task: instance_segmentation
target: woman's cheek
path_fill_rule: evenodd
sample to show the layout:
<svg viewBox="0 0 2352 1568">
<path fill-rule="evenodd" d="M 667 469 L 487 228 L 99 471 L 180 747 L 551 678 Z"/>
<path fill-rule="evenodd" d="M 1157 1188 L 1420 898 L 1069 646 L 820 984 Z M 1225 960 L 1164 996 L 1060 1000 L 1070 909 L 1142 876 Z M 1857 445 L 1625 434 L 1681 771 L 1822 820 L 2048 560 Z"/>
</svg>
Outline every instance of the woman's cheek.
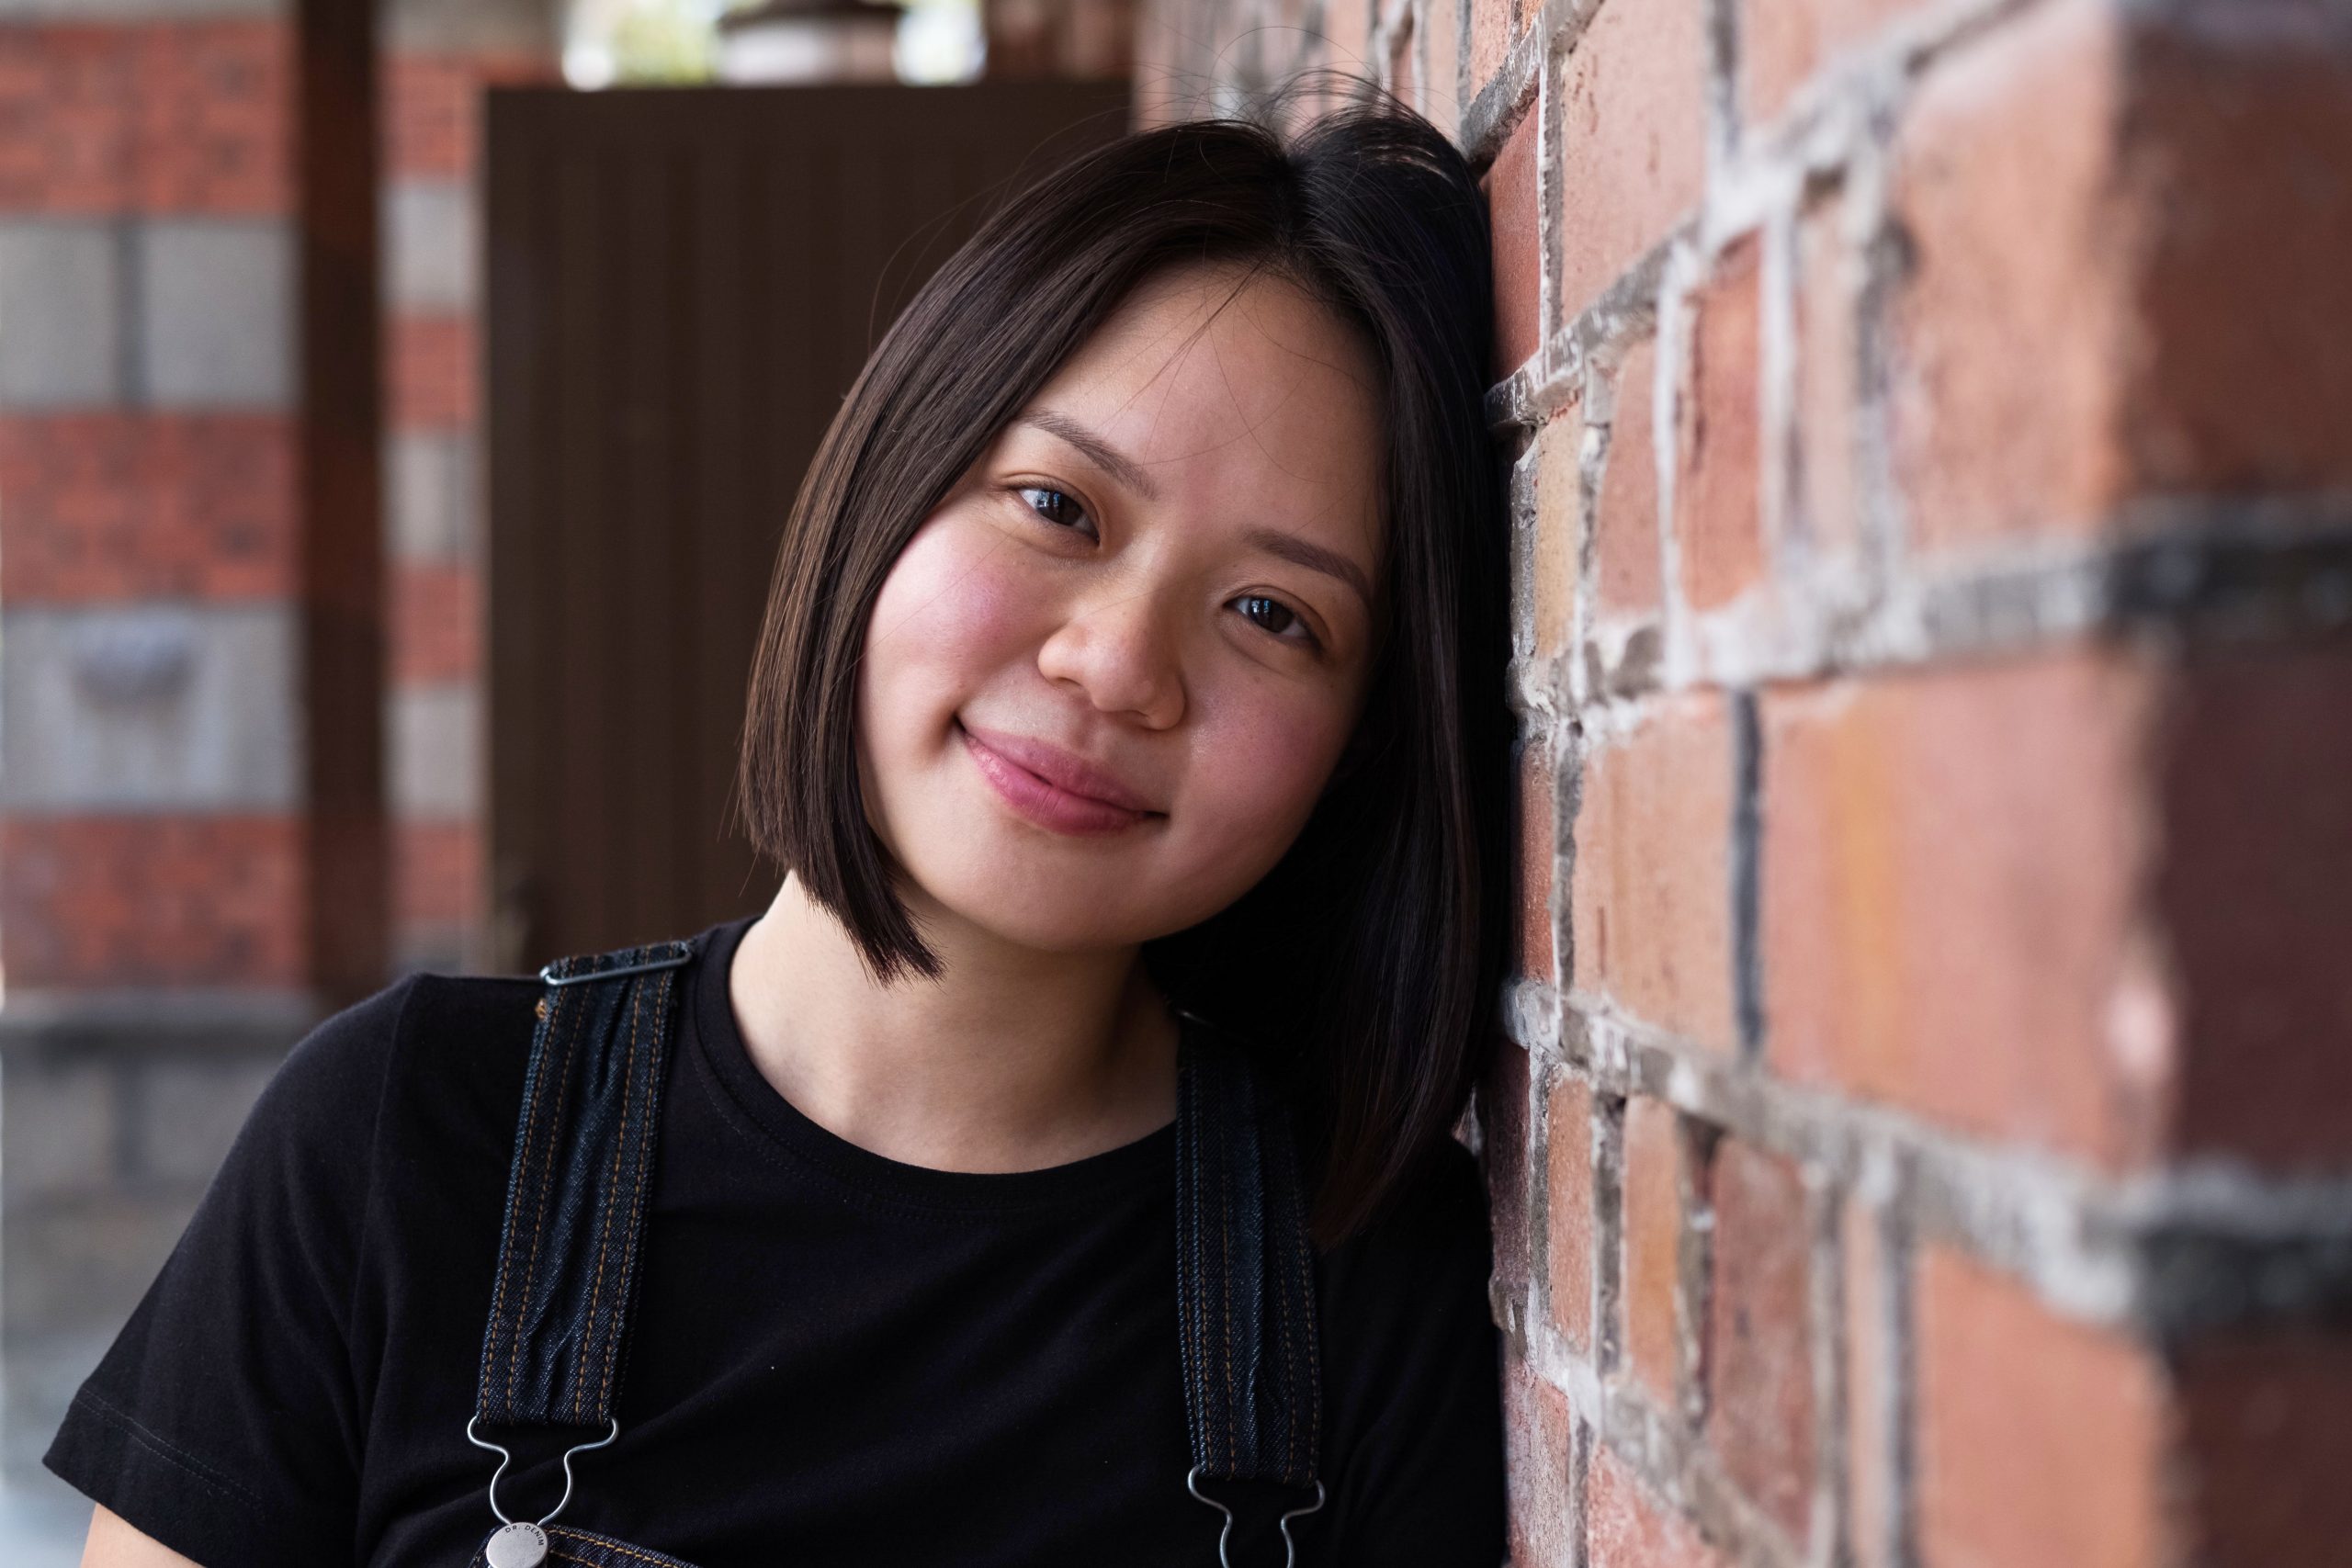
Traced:
<svg viewBox="0 0 2352 1568">
<path fill-rule="evenodd" d="M 932 660 L 961 660 L 980 653 L 993 662 L 1000 651 L 1017 640 L 1035 610 L 1033 589 L 1025 589 L 1017 574 L 1017 551 L 993 528 L 942 518 L 924 525 L 902 550 L 878 597 L 869 638 L 869 659 L 902 650 Z"/>
</svg>

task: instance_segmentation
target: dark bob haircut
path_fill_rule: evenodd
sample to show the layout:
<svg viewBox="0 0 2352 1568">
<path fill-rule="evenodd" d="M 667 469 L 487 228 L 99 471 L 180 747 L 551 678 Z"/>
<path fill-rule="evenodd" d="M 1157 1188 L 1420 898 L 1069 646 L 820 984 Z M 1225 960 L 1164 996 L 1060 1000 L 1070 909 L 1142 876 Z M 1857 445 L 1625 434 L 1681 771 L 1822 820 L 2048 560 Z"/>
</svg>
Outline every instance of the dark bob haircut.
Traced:
<svg viewBox="0 0 2352 1568">
<path fill-rule="evenodd" d="M 877 592 L 909 538 L 1046 381 L 1144 278 L 1178 263 L 1232 262 L 1295 282 L 1363 337 L 1381 370 L 1386 621 L 1363 716 L 1328 790 L 1283 860 L 1237 902 L 1194 927 L 1144 943 L 1146 970 L 1169 998 L 1252 1042 L 1295 1106 L 1317 1242 L 1327 1247 L 1363 1228 L 1453 1131 L 1483 1057 L 1508 961 L 1510 717 L 1504 698 L 1510 637 L 1502 465 L 1482 410 L 1491 344 L 1491 260 L 1485 198 L 1459 150 L 1419 115 L 1377 91 L 1284 133 L 1263 104 L 1247 118 L 1200 119 L 1128 134 L 1046 175 L 1005 201 L 922 287 L 876 346 L 823 438 L 786 524 L 751 676 L 739 801 L 754 846 L 842 920 L 877 979 L 939 971 L 892 884 L 893 864 L 865 818 L 854 736 L 857 664 Z"/>
</svg>

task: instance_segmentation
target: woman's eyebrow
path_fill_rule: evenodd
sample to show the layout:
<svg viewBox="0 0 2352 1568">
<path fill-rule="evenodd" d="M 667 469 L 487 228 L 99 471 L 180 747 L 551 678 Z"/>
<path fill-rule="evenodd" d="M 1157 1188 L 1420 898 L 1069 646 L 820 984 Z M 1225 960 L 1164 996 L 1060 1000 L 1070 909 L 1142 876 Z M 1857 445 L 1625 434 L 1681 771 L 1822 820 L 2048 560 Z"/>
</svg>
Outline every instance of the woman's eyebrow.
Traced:
<svg viewBox="0 0 2352 1568">
<path fill-rule="evenodd" d="M 1080 423 L 1054 410 L 1037 410 L 1023 414 L 1015 422 L 1054 434 L 1080 450 L 1094 464 L 1148 499 L 1159 500 L 1158 489 L 1142 468 Z M 1302 567 L 1334 578 L 1350 586 L 1369 611 L 1373 603 L 1372 588 L 1363 569 L 1353 559 L 1292 534 L 1258 525 L 1245 530 L 1242 536 L 1249 545 Z"/>
<path fill-rule="evenodd" d="M 1066 415 L 1049 409 L 1027 412 L 1015 422 L 1052 434 L 1077 448 L 1100 468 L 1148 500 L 1159 500 L 1158 489 L 1143 468 L 1086 426 Z"/>
</svg>

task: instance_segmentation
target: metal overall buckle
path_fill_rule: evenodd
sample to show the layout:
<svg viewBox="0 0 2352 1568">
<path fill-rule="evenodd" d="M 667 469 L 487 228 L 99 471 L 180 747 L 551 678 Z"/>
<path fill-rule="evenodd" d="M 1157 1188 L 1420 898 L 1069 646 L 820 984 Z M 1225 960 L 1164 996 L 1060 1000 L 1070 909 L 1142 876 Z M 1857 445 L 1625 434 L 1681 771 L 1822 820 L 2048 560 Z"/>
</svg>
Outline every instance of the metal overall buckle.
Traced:
<svg viewBox="0 0 2352 1568">
<path fill-rule="evenodd" d="M 1232 1509 L 1220 1501 L 1201 1492 L 1196 1484 L 1201 1467 L 1196 1463 L 1186 1476 L 1186 1487 L 1195 1498 L 1218 1509 L 1225 1517 L 1218 1541 L 1218 1558 L 1220 1568 L 1233 1568 L 1227 1554 L 1227 1544 L 1235 1517 Z M 1285 1550 L 1285 1568 L 1295 1568 L 1295 1544 L 1290 1534 L 1290 1519 L 1317 1511 L 1325 1505 L 1326 1494 L 1323 1483 L 1319 1479 L 1314 1482 L 1315 1499 L 1312 1504 L 1284 1512 L 1280 1516 L 1279 1528 Z"/>
<path fill-rule="evenodd" d="M 496 1483 L 513 1457 L 506 1448 L 478 1437 L 474 1430 L 479 1416 L 469 1417 L 465 1437 L 472 1445 L 501 1454 L 501 1462 L 490 1481 L 488 1493 L 491 1509 L 502 1526 L 491 1534 L 484 1545 L 484 1552 L 491 1568 L 537 1568 L 548 1555 L 548 1541 L 544 1529 L 568 1503 L 572 1488 L 571 1460 L 574 1454 L 609 1445 L 617 1436 L 617 1420 L 608 1416 L 611 1429 L 605 1438 L 566 1450 L 561 1459 L 565 1487 L 555 1507 L 535 1523 L 510 1519 L 496 1502 Z"/>
</svg>

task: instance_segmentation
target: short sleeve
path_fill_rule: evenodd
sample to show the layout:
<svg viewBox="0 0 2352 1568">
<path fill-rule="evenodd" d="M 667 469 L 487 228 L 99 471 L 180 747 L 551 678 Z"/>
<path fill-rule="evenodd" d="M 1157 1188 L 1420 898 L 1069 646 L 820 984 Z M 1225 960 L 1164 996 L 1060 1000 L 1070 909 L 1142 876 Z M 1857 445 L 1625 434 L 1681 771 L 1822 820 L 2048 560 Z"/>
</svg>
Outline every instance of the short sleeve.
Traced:
<svg viewBox="0 0 2352 1568">
<path fill-rule="evenodd" d="M 1416 1190 L 1389 1219 L 1332 1251 L 1326 1269 L 1334 1303 L 1327 1332 L 1326 1382 L 1336 1419 L 1360 1435 L 1336 1458 L 1335 1497 L 1342 1528 L 1336 1540 L 1298 1532 L 1302 1557 L 1317 1539 L 1316 1562 L 1374 1568 L 1494 1568 L 1507 1556 L 1506 1487 L 1500 1378 L 1501 1339 L 1488 1303 L 1493 1244 L 1483 1184 L 1474 1155 L 1450 1139 L 1432 1159 Z"/>
<path fill-rule="evenodd" d="M 74 1399 L 42 1462 L 64 1480 L 152 1538 L 210 1568 L 303 1568 L 350 1558 L 364 1419 L 357 1350 L 348 1335 L 369 1196 L 375 1125 L 401 1014 L 415 984 L 413 976 L 322 1021 L 298 1043 L 266 1086 L 159 1275 Z"/>
</svg>

